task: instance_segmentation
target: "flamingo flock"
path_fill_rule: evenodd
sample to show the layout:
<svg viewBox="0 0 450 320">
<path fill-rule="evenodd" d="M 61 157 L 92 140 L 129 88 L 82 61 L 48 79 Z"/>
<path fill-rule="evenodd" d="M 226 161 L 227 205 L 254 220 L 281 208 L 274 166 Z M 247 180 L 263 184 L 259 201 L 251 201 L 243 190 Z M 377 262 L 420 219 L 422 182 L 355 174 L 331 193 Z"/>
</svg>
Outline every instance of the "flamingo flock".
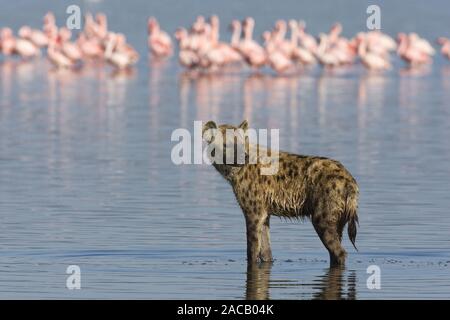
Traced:
<svg viewBox="0 0 450 320">
<path fill-rule="evenodd" d="M 34 29 L 25 25 L 20 28 L 15 36 L 12 29 L 5 27 L 0 30 L 0 53 L 6 57 L 15 55 L 27 60 L 41 55 L 42 49 L 46 49 L 47 57 L 50 62 L 57 68 L 79 68 L 85 63 L 94 60 L 102 59 L 110 64 L 117 69 L 125 69 L 134 65 L 139 60 L 139 55 L 135 49 L 127 43 L 125 35 L 108 30 L 107 18 L 105 14 L 99 13 L 94 16 L 90 13 L 86 14 L 85 18 L 84 29 L 77 36 L 76 40 L 72 40 L 73 32 L 66 27 L 57 27 L 54 13 L 50 12 L 44 16 L 42 29 Z"/>
<path fill-rule="evenodd" d="M 358 33 L 353 38 L 347 38 L 342 35 L 343 28 L 340 23 L 334 23 L 328 32 L 321 33 L 316 37 L 307 33 L 305 21 L 289 20 L 277 20 L 271 29 L 262 33 L 260 42 L 254 38 L 255 19 L 248 17 L 242 21 L 233 20 L 230 25 L 231 34 L 228 41 L 220 38 L 220 21 L 218 15 L 213 15 L 208 19 L 200 15 L 189 28 L 179 27 L 174 35 L 178 48 L 178 61 L 185 69 L 205 72 L 222 70 L 228 66 L 246 66 L 255 72 L 259 72 L 265 67 L 271 68 L 278 74 L 293 72 L 318 64 L 327 70 L 360 63 L 367 69 L 377 71 L 392 69 L 391 59 L 395 52 L 411 69 L 430 64 L 436 52 L 430 43 L 415 33 L 399 33 L 396 40 L 378 30 Z M 50 12 L 44 16 L 42 29 L 34 29 L 29 26 L 22 26 L 15 36 L 12 29 L 7 27 L 0 29 L 0 52 L 4 57 L 15 56 L 28 60 L 41 55 L 45 49 L 48 60 L 57 68 L 70 69 L 80 68 L 91 61 L 104 61 L 119 70 L 127 69 L 135 65 L 139 59 L 139 53 L 128 43 L 125 34 L 109 31 L 106 14 L 101 13 L 85 15 L 84 28 L 74 37 L 72 31 L 65 27 L 57 27 L 54 13 Z M 174 49 L 171 36 L 163 30 L 156 18 L 150 17 L 147 22 L 147 43 L 151 55 L 158 59 L 164 59 L 173 55 Z M 441 46 L 441 54 L 450 61 L 450 39 L 441 36 L 436 42 Z"/>
<path fill-rule="evenodd" d="M 327 69 L 354 64 L 359 61 L 367 69 L 378 71 L 391 69 L 392 53 L 396 53 L 410 68 L 430 64 L 435 51 L 430 43 L 415 33 L 399 33 L 396 41 L 388 35 L 378 31 L 360 32 L 352 38 L 342 36 L 342 25 L 338 23 L 334 24 L 327 33 L 320 33 L 317 38 L 306 32 L 306 25 L 304 21 L 288 20 L 277 20 L 272 29 L 262 33 L 262 43 L 258 43 L 253 37 L 253 32 L 255 25 L 255 19 L 248 17 L 242 21 L 234 20 L 230 23 L 231 33 L 230 42 L 219 42 L 219 18 L 213 14 L 207 22 L 203 16 L 199 16 L 189 29 L 179 28 L 175 34 L 179 49 L 178 57 L 181 65 L 188 69 L 217 70 L 232 64 L 246 65 L 256 71 L 265 66 L 269 67 L 279 74 L 304 68 L 315 64 L 319 64 Z M 450 59 L 450 40 L 442 37 L 437 40 L 442 47 L 441 52 L 445 58 Z"/>
</svg>

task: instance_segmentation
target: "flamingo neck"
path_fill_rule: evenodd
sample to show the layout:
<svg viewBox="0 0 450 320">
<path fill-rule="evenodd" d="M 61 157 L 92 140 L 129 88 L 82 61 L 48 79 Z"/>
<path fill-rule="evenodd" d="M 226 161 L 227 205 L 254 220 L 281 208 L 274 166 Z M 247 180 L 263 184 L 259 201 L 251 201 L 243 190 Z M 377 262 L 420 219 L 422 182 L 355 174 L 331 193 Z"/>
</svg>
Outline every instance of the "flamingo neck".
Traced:
<svg viewBox="0 0 450 320">
<path fill-rule="evenodd" d="M 297 42 L 299 33 L 298 32 L 298 27 L 295 25 L 294 24 L 291 28 L 291 45 L 295 46 L 296 48 L 297 46 Z"/>
<path fill-rule="evenodd" d="M 244 30 L 245 34 L 245 39 L 246 41 L 250 41 L 252 40 L 252 36 L 254 27 L 251 23 L 247 23 L 246 27 L 245 28 L 245 32 Z"/>
<path fill-rule="evenodd" d="M 363 40 L 359 43 L 358 50 L 358 54 L 360 57 L 364 57 L 366 54 L 366 44 L 364 40 Z"/>
<path fill-rule="evenodd" d="M 236 24 L 233 30 L 233 33 L 231 39 L 231 43 L 233 46 L 238 45 L 241 34 L 241 26 L 240 24 Z"/>
<path fill-rule="evenodd" d="M 213 44 L 217 44 L 219 41 L 219 25 L 217 24 L 213 24 L 211 28 L 211 41 Z"/>
</svg>

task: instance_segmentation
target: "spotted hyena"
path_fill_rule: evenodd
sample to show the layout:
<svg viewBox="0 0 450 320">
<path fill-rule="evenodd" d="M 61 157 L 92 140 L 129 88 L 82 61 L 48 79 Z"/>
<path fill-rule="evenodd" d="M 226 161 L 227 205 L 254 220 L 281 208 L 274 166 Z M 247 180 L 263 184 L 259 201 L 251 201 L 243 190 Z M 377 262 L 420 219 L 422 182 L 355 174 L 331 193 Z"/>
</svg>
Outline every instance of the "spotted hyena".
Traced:
<svg viewBox="0 0 450 320">
<path fill-rule="evenodd" d="M 214 161 L 214 151 L 212 151 L 210 157 L 212 164 L 225 179 L 230 182 L 237 200 L 245 216 L 247 236 L 247 258 L 249 263 L 260 261 L 272 261 L 269 228 L 271 215 L 292 218 L 309 218 L 322 242 L 330 254 L 330 266 L 345 264 L 346 253 L 341 244 L 343 228 L 348 222 L 348 235 L 354 247 L 357 230 L 358 217 L 357 212 L 359 190 L 356 181 L 340 162 L 328 158 L 293 154 L 286 152 L 279 152 L 278 171 L 271 175 L 262 175 L 260 169 L 265 165 L 259 162 L 250 161 L 247 155 L 251 146 L 248 140 L 238 140 L 239 135 L 234 136 L 236 144 L 245 141 L 245 162 L 229 161 L 225 162 L 225 158 L 229 145 L 222 141 L 214 138 L 211 132 L 220 132 L 225 136 L 226 130 L 231 129 L 236 131 L 245 132 L 248 128 L 248 122 L 244 121 L 237 127 L 226 125 L 217 125 L 212 120 L 203 125 L 203 137 L 207 144 L 209 150 L 222 150 L 224 161 Z M 258 149 L 263 147 L 256 145 Z"/>
</svg>

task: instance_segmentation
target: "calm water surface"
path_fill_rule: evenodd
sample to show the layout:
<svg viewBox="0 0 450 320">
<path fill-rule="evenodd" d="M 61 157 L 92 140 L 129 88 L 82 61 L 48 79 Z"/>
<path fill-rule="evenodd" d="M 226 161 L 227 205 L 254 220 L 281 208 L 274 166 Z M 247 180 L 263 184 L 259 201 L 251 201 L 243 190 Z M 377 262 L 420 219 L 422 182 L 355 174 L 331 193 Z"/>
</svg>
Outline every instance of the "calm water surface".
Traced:
<svg viewBox="0 0 450 320">
<path fill-rule="evenodd" d="M 228 298 L 318 299 L 450 298 L 450 200 L 448 188 L 450 180 L 450 64 L 437 56 L 431 69 L 418 73 L 407 72 L 396 59 L 394 71 L 379 75 L 368 74 L 359 66 L 328 73 L 314 68 L 296 77 L 254 76 L 247 71 L 229 70 L 225 74 L 196 76 L 184 74 L 174 58 L 165 62 L 150 61 L 146 55 L 145 22 L 147 15 L 156 15 L 169 32 L 194 20 L 196 14 L 218 12 L 225 22 L 251 14 L 256 17 L 258 34 L 279 18 L 303 18 L 308 22 L 312 33 L 327 30 L 334 21 L 342 21 L 347 36 L 365 27 L 366 1 L 328 1 L 320 2 L 291 0 L 276 6 L 251 0 L 243 4 L 238 1 L 173 1 L 150 4 L 145 1 L 132 1 L 123 9 L 119 1 L 79 2 L 84 9 L 105 11 L 110 18 L 110 28 L 124 32 L 141 53 L 141 60 L 133 73 L 113 74 L 109 67 L 90 65 L 78 72 L 54 72 L 44 57 L 35 61 L 0 60 L 0 298 Z M 275 264 L 246 270 L 244 220 L 229 186 L 212 167 L 201 165 L 175 166 L 170 159 L 172 131 L 177 128 L 193 129 L 193 120 L 213 120 L 237 124 L 245 117 L 254 128 L 280 128 L 280 142 L 282 149 L 298 153 L 326 156 L 341 160 L 360 183 L 360 227 L 357 239 L 359 252 L 354 251 L 345 236 L 345 246 L 350 254 L 344 271 L 328 270 L 328 256 L 310 224 L 272 219 L 272 237 Z M 450 34 L 448 20 L 449 4 L 444 1 L 399 1 L 394 3 L 382 2 L 382 26 L 386 32 L 416 31 L 429 39 Z M 39 27 L 44 12 L 52 9 L 62 24 L 67 1 L 30 1 L 2 4 L 0 24 L 15 27 L 25 23 Z M 66 267 L 73 264 L 81 267 L 81 290 L 66 290 Z M 381 290 L 369 290 L 366 285 L 368 265 L 378 265 L 381 270 Z"/>
</svg>

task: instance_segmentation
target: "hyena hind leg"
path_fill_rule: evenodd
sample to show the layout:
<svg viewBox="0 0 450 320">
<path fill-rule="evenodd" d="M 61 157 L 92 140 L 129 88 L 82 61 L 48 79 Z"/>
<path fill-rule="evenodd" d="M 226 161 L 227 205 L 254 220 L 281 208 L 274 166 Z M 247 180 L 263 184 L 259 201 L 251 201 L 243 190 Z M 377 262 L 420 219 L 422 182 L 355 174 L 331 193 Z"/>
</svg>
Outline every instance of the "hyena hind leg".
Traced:
<svg viewBox="0 0 450 320">
<path fill-rule="evenodd" d="M 316 231 L 322 242 L 328 251 L 330 258 L 330 266 L 344 265 L 346 257 L 346 252 L 342 246 L 341 242 L 342 238 L 342 232 L 343 226 L 339 222 L 334 219 L 330 219 L 331 217 L 330 215 L 324 212 L 321 214 L 318 212 L 316 212 L 312 220 L 313 225 Z"/>
</svg>

